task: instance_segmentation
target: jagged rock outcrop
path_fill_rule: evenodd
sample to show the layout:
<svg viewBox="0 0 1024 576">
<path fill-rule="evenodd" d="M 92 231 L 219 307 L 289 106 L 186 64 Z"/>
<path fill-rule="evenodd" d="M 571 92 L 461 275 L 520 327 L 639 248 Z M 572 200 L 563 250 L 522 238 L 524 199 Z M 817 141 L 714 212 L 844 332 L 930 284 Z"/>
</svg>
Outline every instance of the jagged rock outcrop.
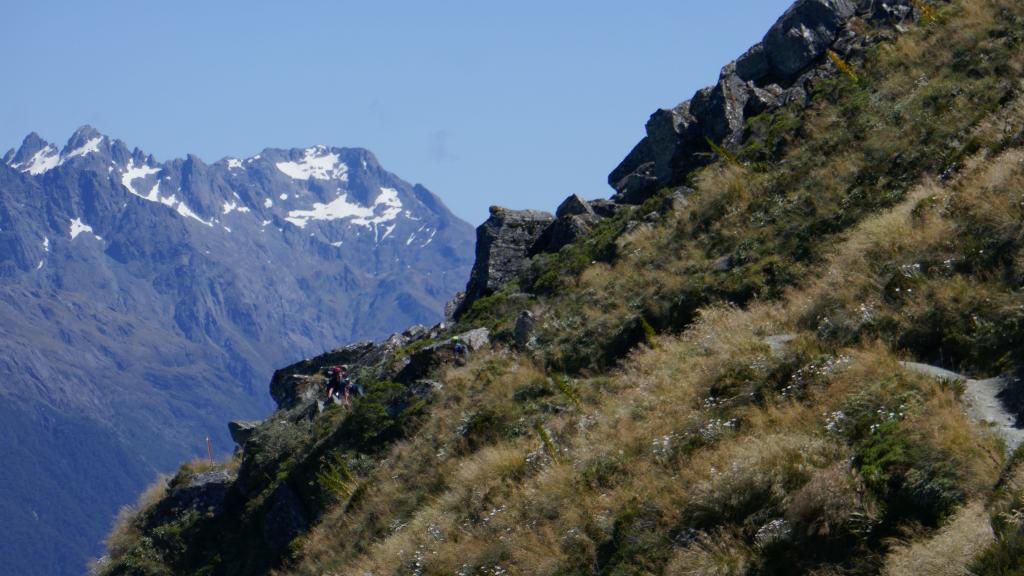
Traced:
<svg viewBox="0 0 1024 576">
<path fill-rule="evenodd" d="M 587 235 L 595 224 L 601 219 L 590 204 L 578 195 L 572 195 L 562 202 L 556 211 L 556 218 L 545 230 L 530 249 L 529 254 L 550 253 L 556 252 L 583 236 Z"/>
<path fill-rule="evenodd" d="M 513 338 L 516 345 L 520 350 L 528 349 L 533 343 L 535 339 L 536 325 L 536 320 L 533 314 L 529 310 L 524 310 L 517 316 L 513 334 Z"/>
<path fill-rule="evenodd" d="M 491 206 L 489 219 L 477 228 L 476 258 L 466 290 L 466 294 L 454 317 L 458 318 L 473 302 L 496 291 L 517 277 L 534 245 L 554 220 L 554 216 L 546 212 L 531 210 L 517 211 L 495 206 Z"/>
<path fill-rule="evenodd" d="M 762 41 L 722 69 L 718 82 L 697 92 L 693 98 L 670 109 L 661 109 L 652 114 L 646 125 L 647 134 L 609 175 L 609 184 L 617 191 L 612 200 L 622 204 L 640 204 L 661 188 L 681 184 L 690 171 L 710 161 L 714 157 L 710 143 L 734 150 L 743 143 L 746 119 L 791 104 L 806 105 L 814 81 L 828 74 L 825 54 L 830 49 L 846 58 L 854 54 L 869 40 L 854 32 L 855 19 L 896 22 L 913 15 L 908 0 L 798 0 L 772 27 Z"/>
<path fill-rule="evenodd" d="M 245 444 L 261 423 L 260 421 L 231 421 L 228 425 L 230 435 L 233 441 L 240 447 L 245 445 Z"/>
<path fill-rule="evenodd" d="M 193 511 L 203 514 L 217 515 L 221 512 L 228 492 L 236 478 L 234 473 L 224 470 L 217 470 L 195 474 L 183 485 L 170 487 L 167 495 L 157 504 L 149 521 L 152 526 L 159 526 L 174 520 L 189 511 Z"/>
<path fill-rule="evenodd" d="M 407 385 L 414 385 L 443 364 L 453 362 L 454 356 L 452 337 L 457 337 L 465 343 L 471 352 L 479 351 L 490 345 L 490 332 L 484 327 L 452 335 L 449 325 L 442 323 L 430 328 L 416 325 L 401 333 L 395 333 L 380 343 L 364 342 L 351 345 L 293 364 L 276 372 L 270 386 L 271 395 L 281 411 L 305 407 L 298 411 L 299 418 L 305 417 L 310 406 L 323 395 L 327 378 L 326 369 L 333 366 L 349 365 L 353 370 L 372 369 L 378 378 L 384 379 Z M 434 341 L 407 353 L 400 353 L 402 349 L 422 341 Z M 233 427 L 237 423 L 233 422 L 229 426 Z"/>
</svg>

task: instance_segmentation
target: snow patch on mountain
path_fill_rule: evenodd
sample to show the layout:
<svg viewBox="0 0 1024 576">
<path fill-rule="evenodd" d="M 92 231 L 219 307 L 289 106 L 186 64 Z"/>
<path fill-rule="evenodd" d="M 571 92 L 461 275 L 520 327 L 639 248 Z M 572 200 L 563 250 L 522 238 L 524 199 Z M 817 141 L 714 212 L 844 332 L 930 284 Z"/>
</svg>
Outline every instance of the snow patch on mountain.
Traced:
<svg viewBox="0 0 1024 576">
<path fill-rule="evenodd" d="M 223 214 L 226 215 L 232 212 L 236 211 L 242 213 L 246 213 L 251 212 L 249 208 L 244 206 L 240 206 L 235 200 L 230 202 L 224 202 L 222 208 Z"/>
<path fill-rule="evenodd" d="M 307 181 L 311 178 L 319 180 L 330 180 L 335 179 L 343 181 L 348 181 L 348 166 L 341 161 L 339 155 L 329 151 L 325 146 L 318 146 L 311 148 L 305 149 L 303 161 L 297 162 L 276 162 L 277 169 L 293 179 Z"/>
<path fill-rule="evenodd" d="M 213 223 L 202 219 L 182 201 L 177 200 L 176 195 L 161 197 L 159 188 L 160 182 L 156 182 L 148 194 L 143 194 L 135 189 L 132 184 L 133 181 L 146 178 L 161 171 L 161 169 L 143 165 L 135 167 L 134 160 L 130 160 L 122 177 L 122 184 L 130 193 L 148 201 L 160 203 L 173 209 L 182 216 L 193 219 L 211 228 Z"/>
<path fill-rule="evenodd" d="M 232 158 L 227 160 L 227 165 L 229 170 L 238 169 L 244 169 L 242 161 L 238 159 Z"/>
<path fill-rule="evenodd" d="M 100 136 L 91 139 L 82 146 L 64 154 L 60 154 L 56 147 L 50 144 L 37 151 L 28 161 L 20 163 L 9 163 L 11 167 L 22 172 L 35 176 L 43 174 L 62 165 L 73 158 L 83 156 L 99 151 L 99 146 L 102 142 L 104 137 Z"/>
<path fill-rule="evenodd" d="M 348 201 L 347 194 L 343 194 L 327 204 L 315 203 L 311 210 L 296 210 L 290 211 L 285 219 L 300 228 L 304 228 L 309 221 L 328 221 L 348 218 L 352 218 L 351 222 L 357 225 L 370 226 L 392 221 L 401 213 L 402 205 L 396 189 L 388 188 L 381 188 L 380 193 L 372 206 L 367 207 Z M 376 213 L 382 208 L 381 213 Z"/>
<path fill-rule="evenodd" d="M 151 191 L 149 195 L 143 195 L 132 186 L 132 182 L 137 179 L 142 179 L 154 174 L 159 173 L 162 169 L 143 165 L 136 167 L 133 159 L 130 159 L 125 171 L 122 176 L 122 185 L 130 192 L 135 195 L 147 200 L 154 201 L 158 201 L 158 184 Z"/>
<path fill-rule="evenodd" d="M 70 219 L 70 236 L 72 240 L 84 232 L 90 233 L 95 235 L 92 227 L 82 222 L 81 218 Z M 102 239 L 98 235 L 96 239 Z"/>
<path fill-rule="evenodd" d="M 105 136 L 99 136 L 92 138 L 80 147 L 64 155 L 61 161 L 61 164 L 75 157 L 84 156 L 99 151 L 99 146 L 102 142 Z"/>
<path fill-rule="evenodd" d="M 42 174 L 60 165 L 61 158 L 57 149 L 53 145 L 48 145 L 35 153 L 31 159 L 27 162 L 22 164 L 11 164 L 12 168 L 19 169 L 23 166 L 22 172 L 27 172 L 32 175 L 37 175 Z"/>
</svg>

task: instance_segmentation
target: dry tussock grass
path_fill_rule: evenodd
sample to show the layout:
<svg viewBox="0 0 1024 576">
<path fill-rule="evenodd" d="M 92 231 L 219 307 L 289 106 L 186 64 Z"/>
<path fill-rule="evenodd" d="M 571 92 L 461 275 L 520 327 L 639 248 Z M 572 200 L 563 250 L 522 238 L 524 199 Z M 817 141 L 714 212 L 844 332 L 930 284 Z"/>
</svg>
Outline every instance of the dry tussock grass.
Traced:
<svg viewBox="0 0 1024 576">
<path fill-rule="evenodd" d="M 918 576 L 922 575 L 943 576 L 967 576 L 971 574 L 967 567 L 971 560 L 990 543 L 995 539 L 984 504 L 978 501 L 972 501 L 961 508 L 949 522 L 933 536 L 914 542 L 896 544 L 887 558 L 883 574 L 887 576 Z"/>
<path fill-rule="evenodd" d="M 113 556 L 124 552 L 136 543 L 140 535 L 136 520 L 141 514 L 160 501 L 167 494 L 170 476 L 162 475 L 145 489 L 134 506 L 124 506 L 119 510 L 112 530 L 104 541 L 108 551 Z"/>
</svg>

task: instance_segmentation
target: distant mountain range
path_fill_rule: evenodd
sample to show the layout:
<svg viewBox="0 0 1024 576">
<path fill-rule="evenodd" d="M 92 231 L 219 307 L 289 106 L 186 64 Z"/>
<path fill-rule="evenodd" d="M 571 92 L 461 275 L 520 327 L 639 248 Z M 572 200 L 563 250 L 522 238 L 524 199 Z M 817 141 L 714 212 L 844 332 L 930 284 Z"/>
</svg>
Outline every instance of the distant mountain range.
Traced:
<svg viewBox="0 0 1024 576">
<path fill-rule="evenodd" d="M 164 162 L 84 126 L 61 149 L 32 133 L 0 162 L 0 477 L 0 574 L 81 574 L 86 556 L 95 554 L 117 508 L 132 499 L 160 471 L 170 471 L 184 458 L 204 453 L 207 433 L 220 453 L 231 448 L 224 423 L 231 418 L 262 418 L 271 408 L 265 389 L 274 368 L 357 339 L 381 337 L 411 324 L 439 322 L 445 301 L 465 285 L 472 262 L 474 229 L 451 214 L 437 196 L 384 170 L 368 150 L 319 146 L 303 149 L 268 149 L 248 159 L 226 158 L 210 165 L 194 156 Z"/>
</svg>

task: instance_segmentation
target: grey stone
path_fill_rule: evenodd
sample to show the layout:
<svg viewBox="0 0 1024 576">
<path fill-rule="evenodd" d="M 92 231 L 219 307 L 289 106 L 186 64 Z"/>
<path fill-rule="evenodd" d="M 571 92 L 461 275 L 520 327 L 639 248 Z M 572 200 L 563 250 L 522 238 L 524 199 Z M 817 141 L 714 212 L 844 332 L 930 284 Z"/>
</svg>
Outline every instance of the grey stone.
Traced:
<svg viewBox="0 0 1024 576">
<path fill-rule="evenodd" d="M 613 218 L 622 208 L 622 206 L 611 200 L 603 199 L 599 199 L 588 202 L 596 215 L 603 218 Z"/>
<path fill-rule="evenodd" d="M 233 421 L 228 423 L 229 433 L 234 442 L 239 446 L 244 446 L 245 444 L 262 422 L 260 421 Z"/>
<path fill-rule="evenodd" d="M 635 181 L 644 178 L 636 175 L 650 173 L 647 177 L 653 181 L 653 174 L 649 172 L 653 167 L 653 153 L 648 136 L 644 137 L 632 149 L 617 167 L 609 174 L 608 181 L 609 185 L 621 193 L 625 190 L 637 187 L 641 187 L 645 184 Z"/>
<path fill-rule="evenodd" d="M 738 139 L 742 134 L 744 119 L 743 111 L 751 94 L 750 87 L 734 72 L 735 64 L 731 64 L 723 69 L 718 83 L 714 86 L 700 91 L 692 100 L 689 111 L 699 122 L 703 136 L 720 145 L 739 144 Z M 667 166 L 667 170 L 674 170 L 674 166 Z M 662 170 L 656 169 L 656 173 L 662 174 Z"/>
<path fill-rule="evenodd" d="M 408 342 L 414 342 L 426 338 L 429 334 L 429 329 L 422 325 L 417 324 L 408 328 L 402 333 Z"/>
<path fill-rule="evenodd" d="M 449 321 L 453 321 L 456 313 L 462 305 L 466 295 L 466 291 L 458 291 L 453 298 L 446 303 L 444 311 L 445 319 Z"/>
<path fill-rule="evenodd" d="M 524 310 L 518 315 L 514 329 L 513 338 L 518 348 L 522 349 L 526 349 L 530 348 L 535 340 L 534 334 L 536 329 L 536 320 L 530 311 Z"/>
<path fill-rule="evenodd" d="M 766 76 L 770 73 L 771 69 L 763 44 L 759 43 L 752 47 L 738 59 L 735 64 L 735 72 L 743 81 L 756 81 Z"/>
<path fill-rule="evenodd" d="M 586 216 L 593 217 L 595 214 L 593 209 L 588 202 L 578 195 L 574 194 L 564 200 L 557 209 L 555 216 L 559 219 L 569 216 Z"/>
<path fill-rule="evenodd" d="M 835 39 L 840 28 L 856 12 L 856 4 L 850 0 L 798 0 L 776 23 L 769 31 L 763 42 L 772 75 L 781 79 L 795 78 L 817 59 L 822 56 Z"/>
<path fill-rule="evenodd" d="M 545 253 L 554 253 L 573 243 L 578 239 L 587 235 L 598 220 L 596 215 L 592 214 L 588 216 L 576 215 L 568 215 L 554 221 L 544 232 L 527 254 L 531 255 Z"/>
<path fill-rule="evenodd" d="M 475 352 L 481 350 L 490 344 L 490 331 L 486 328 L 477 328 L 457 335 L 457 338 L 463 341 L 470 350 Z"/>
<path fill-rule="evenodd" d="M 456 313 L 456 317 L 460 316 L 471 304 L 480 298 L 493 293 L 517 277 L 525 264 L 528 253 L 540 237 L 555 219 L 550 213 L 530 210 L 516 211 L 494 206 L 490 210 L 491 215 L 477 230 L 476 258 L 466 290 L 466 296 L 462 305 Z"/>
<path fill-rule="evenodd" d="M 172 486 L 166 496 L 157 503 L 147 522 L 153 528 L 176 520 L 190 511 L 216 515 L 223 511 L 223 505 L 229 491 L 237 477 L 235 473 L 225 470 L 216 470 L 193 475 L 184 485 Z"/>
<path fill-rule="evenodd" d="M 681 187 L 676 189 L 664 199 L 659 210 L 663 214 L 665 214 L 683 209 L 687 206 L 689 202 L 688 197 L 694 193 L 693 188 Z"/>
<path fill-rule="evenodd" d="M 752 118 L 779 106 L 779 98 L 784 91 L 778 86 L 773 84 L 763 89 L 749 84 L 750 93 L 743 110 L 743 114 L 745 118 Z"/>
</svg>

